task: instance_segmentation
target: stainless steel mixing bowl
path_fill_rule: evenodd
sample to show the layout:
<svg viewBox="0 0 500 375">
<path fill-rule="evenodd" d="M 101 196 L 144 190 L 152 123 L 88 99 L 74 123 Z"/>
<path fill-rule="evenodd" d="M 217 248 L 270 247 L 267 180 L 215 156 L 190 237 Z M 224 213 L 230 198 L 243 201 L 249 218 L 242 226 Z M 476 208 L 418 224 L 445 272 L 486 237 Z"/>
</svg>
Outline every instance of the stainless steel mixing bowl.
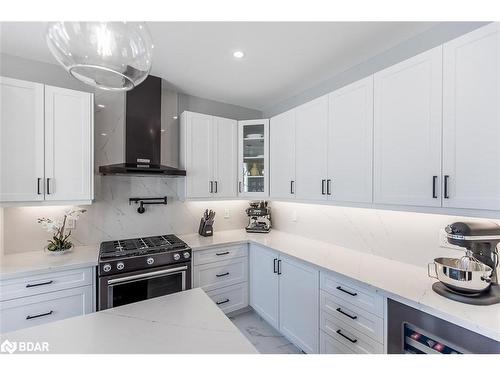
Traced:
<svg viewBox="0 0 500 375">
<path fill-rule="evenodd" d="M 449 288 L 458 292 L 468 294 L 479 293 L 490 287 L 491 282 L 492 268 L 480 262 L 470 262 L 467 268 L 462 268 L 461 259 L 455 258 L 447 258 L 441 257 L 439 258 L 435 258 L 433 263 L 429 263 L 428 268 L 428 275 L 439 280 Z M 434 268 L 435 275 L 431 274 L 432 265 Z"/>
</svg>

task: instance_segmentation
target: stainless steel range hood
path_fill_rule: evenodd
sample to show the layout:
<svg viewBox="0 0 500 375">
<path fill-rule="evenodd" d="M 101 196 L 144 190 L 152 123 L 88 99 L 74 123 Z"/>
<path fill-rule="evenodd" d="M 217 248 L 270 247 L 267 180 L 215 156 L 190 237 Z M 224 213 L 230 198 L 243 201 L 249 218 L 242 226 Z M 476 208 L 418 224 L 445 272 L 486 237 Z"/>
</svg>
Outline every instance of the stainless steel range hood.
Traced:
<svg viewBox="0 0 500 375">
<path fill-rule="evenodd" d="M 162 82 L 161 78 L 150 75 L 145 81 L 135 88 L 127 92 L 126 97 L 125 147 L 125 163 L 100 166 L 99 171 L 102 175 L 126 174 L 124 175 L 173 176 L 185 176 L 187 171 L 165 165 L 161 165 L 161 126 Z"/>
</svg>

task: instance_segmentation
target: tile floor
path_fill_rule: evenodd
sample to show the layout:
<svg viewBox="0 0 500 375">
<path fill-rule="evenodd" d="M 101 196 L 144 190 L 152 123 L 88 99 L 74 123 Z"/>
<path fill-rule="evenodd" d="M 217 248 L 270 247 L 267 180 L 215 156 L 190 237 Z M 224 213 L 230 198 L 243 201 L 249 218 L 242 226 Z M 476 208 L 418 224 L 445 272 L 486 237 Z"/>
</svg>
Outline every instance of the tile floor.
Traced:
<svg viewBox="0 0 500 375">
<path fill-rule="evenodd" d="M 249 340 L 261 354 L 302 354 L 301 350 L 295 346 L 252 310 L 250 310 L 230 317 L 231 320 Z"/>
</svg>

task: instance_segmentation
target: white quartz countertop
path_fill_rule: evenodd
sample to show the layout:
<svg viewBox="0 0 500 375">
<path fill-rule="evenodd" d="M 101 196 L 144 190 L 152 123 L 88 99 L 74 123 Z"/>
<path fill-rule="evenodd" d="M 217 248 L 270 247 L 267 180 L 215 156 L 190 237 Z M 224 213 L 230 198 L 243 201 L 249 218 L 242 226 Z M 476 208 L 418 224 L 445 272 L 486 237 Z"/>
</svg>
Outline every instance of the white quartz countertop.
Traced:
<svg viewBox="0 0 500 375">
<path fill-rule="evenodd" d="M 48 254 L 41 250 L 4 255 L 0 257 L 0 280 L 18 277 L 23 277 L 43 273 L 79 268 L 90 267 L 95 267 L 98 263 L 98 259 L 99 245 L 94 246 L 76 246 L 71 253 L 63 254 Z"/>
<path fill-rule="evenodd" d="M 205 293 L 202 289 L 198 288 L 122 306 L 82 316 L 72 318 L 9 333 L 2 336 L 2 340 L 17 341 L 47 342 L 49 346 L 49 353 L 107 354 L 117 353 L 122 354 L 134 353 L 141 354 L 257 354 L 256 349 Z"/>
<path fill-rule="evenodd" d="M 450 300 L 437 294 L 431 289 L 432 285 L 437 280 L 429 278 L 425 268 L 385 258 L 308 238 L 274 230 L 267 234 L 247 233 L 243 230 L 215 232 L 212 237 L 202 237 L 197 234 L 183 235 L 179 236 L 195 251 L 209 247 L 248 242 L 258 244 L 276 250 L 283 254 L 302 260 L 326 270 L 333 271 L 375 287 L 379 293 L 420 310 L 431 314 L 478 333 L 494 339 L 500 342 L 500 304 L 488 306 L 474 306 Z"/>
</svg>

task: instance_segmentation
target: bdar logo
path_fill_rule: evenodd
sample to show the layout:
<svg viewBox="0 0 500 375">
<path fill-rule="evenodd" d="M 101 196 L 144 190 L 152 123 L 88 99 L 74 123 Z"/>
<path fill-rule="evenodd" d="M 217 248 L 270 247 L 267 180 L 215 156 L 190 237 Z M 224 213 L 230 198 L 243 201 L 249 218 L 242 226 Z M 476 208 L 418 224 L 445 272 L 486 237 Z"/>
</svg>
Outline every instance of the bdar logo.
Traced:
<svg viewBox="0 0 500 375">
<path fill-rule="evenodd" d="M 6 352 L 10 354 L 14 353 L 17 349 L 17 343 L 15 342 L 10 342 L 9 340 L 5 340 L 0 346 L 0 351 L 5 353 Z"/>
</svg>

